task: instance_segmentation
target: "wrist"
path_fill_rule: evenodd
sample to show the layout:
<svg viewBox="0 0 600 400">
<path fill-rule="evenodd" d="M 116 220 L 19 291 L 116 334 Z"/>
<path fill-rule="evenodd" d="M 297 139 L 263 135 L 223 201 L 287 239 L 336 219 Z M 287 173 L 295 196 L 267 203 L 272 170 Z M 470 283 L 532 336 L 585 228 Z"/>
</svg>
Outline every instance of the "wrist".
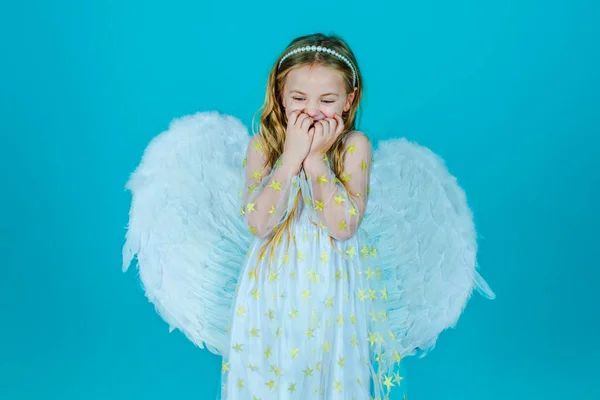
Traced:
<svg viewBox="0 0 600 400">
<path fill-rule="evenodd" d="M 326 165 L 324 161 L 324 155 L 320 154 L 309 154 L 304 160 L 302 164 L 304 170 L 310 173 L 314 173 L 316 171 L 322 170 Z"/>
<path fill-rule="evenodd" d="M 291 175 L 297 175 L 299 172 L 302 166 L 302 160 L 298 160 L 293 158 L 288 157 L 284 154 L 282 158 L 282 164 L 281 168 L 283 168 L 288 171 Z"/>
</svg>

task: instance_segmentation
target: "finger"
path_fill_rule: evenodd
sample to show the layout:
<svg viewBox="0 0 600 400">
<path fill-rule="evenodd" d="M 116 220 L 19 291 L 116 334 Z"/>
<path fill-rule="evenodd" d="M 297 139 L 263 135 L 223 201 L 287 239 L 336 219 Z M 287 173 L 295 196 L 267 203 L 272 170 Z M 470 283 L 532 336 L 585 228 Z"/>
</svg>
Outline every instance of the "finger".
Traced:
<svg viewBox="0 0 600 400">
<path fill-rule="evenodd" d="M 311 117 L 307 116 L 304 118 L 300 124 L 301 129 L 306 132 L 310 128 L 313 123 L 313 119 Z"/>
<path fill-rule="evenodd" d="M 326 122 L 326 127 L 325 132 L 327 135 L 328 136 L 332 136 L 335 131 L 335 129 L 336 121 L 333 119 L 327 119 Z"/>
<path fill-rule="evenodd" d="M 306 114 L 299 110 L 297 110 L 298 115 L 295 122 L 295 125 L 300 125 L 302 122 L 307 116 Z"/>
<path fill-rule="evenodd" d="M 324 127 L 322 123 L 322 121 L 319 121 L 315 123 L 315 135 L 316 133 L 317 137 L 321 137 L 322 136 L 324 131 Z"/>
<path fill-rule="evenodd" d="M 336 121 L 337 119 L 336 137 L 339 135 L 340 135 L 344 128 L 344 121 L 341 115 L 340 115 L 336 113 L 335 115 Z"/>
<path fill-rule="evenodd" d="M 288 119 L 288 124 L 290 125 L 294 125 L 296 122 L 301 112 L 300 110 L 294 110 L 290 115 Z"/>
</svg>

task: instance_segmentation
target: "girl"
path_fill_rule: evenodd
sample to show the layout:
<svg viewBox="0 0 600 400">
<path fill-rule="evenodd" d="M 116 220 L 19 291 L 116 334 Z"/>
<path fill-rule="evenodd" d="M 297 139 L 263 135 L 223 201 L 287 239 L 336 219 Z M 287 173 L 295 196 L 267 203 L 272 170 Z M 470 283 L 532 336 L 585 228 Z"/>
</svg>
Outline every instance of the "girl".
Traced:
<svg viewBox="0 0 600 400">
<path fill-rule="evenodd" d="M 388 331 L 373 325 L 385 316 L 372 303 L 382 295 L 372 283 L 375 271 L 368 260 L 373 250 L 356 237 L 368 201 L 372 147 L 367 137 L 355 129 L 355 119 L 362 92 L 361 87 L 362 78 L 353 54 L 342 40 L 316 35 L 296 39 L 274 66 L 269 77 L 267 96 L 260 122 L 260 132 L 252 138 L 247 149 L 245 199 L 242 211 L 251 234 L 258 237 L 242 272 L 232 321 L 230 346 L 223 368 L 224 396 L 231 399 L 342 398 L 369 399 L 372 364 L 369 341 L 378 345 Z M 400 385 L 401 377 L 390 372 L 386 375 L 372 377 L 384 379 L 389 387 Z M 380 386 L 376 395 L 382 395 Z"/>
<path fill-rule="evenodd" d="M 133 197 L 123 263 L 125 270 L 136 253 L 146 294 L 166 321 L 186 334 L 195 343 L 223 356 L 221 396 L 227 399 L 383 399 L 406 389 L 399 367 L 402 357 L 432 349 L 441 331 L 455 324 L 474 286 L 490 298 L 494 296 L 476 270 L 476 243 L 472 218 L 462 192 L 435 154 L 403 140 L 380 143 L 378 162 L 372 164 L 373 148 L 368 138 L 356 129 L 356 116 L 362 93 L 362 77 L 356 59 L 347 44 L 338 37 L 315 34 L 293 40 L 271 69 L 259 132 L 250 139 L 237 120 L 214 113 L 200 113 L 174 122 L 169 130 L 154 140 L 128 185 Z M 239 156 L 244 172 L 243 182 L 234 177 Z M 239 184 L 242 206 L 234 205 L 233 194 Z"/>
</svg>

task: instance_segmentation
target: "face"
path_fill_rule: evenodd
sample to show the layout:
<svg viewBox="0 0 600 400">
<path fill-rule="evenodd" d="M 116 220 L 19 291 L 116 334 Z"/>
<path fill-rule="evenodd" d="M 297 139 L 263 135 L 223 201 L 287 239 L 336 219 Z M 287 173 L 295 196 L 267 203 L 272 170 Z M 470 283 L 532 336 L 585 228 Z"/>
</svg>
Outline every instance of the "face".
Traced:
<svg viewBox="0 0 600 400">
<path fill-rule="evenodd" d="M 341 115 L 343 111 L 348 111 L 354 98 L 356 90 L 350 94 L 346 94 L 343 76 L 339 71 L 319 65 L 308 65 L 292 69 L 287 75 L 282 94 L 282 102 L 287 118 L 294 110 L 300 110 L 307 114 L 316 121 L 327 118 L 333 118 L 335 114 Z"/>
</svg>

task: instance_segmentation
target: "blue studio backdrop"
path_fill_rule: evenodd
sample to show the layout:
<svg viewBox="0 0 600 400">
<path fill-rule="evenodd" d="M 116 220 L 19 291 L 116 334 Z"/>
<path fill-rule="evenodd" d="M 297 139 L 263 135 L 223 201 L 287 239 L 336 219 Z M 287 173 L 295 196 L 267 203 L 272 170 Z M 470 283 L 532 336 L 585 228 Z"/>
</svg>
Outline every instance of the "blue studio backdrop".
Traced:
<svg viewBox="0 0 600 400">
<path fill-rule="evenodd" d="M 290 39 L 311 32 L 338 33 L 352 45 L 367 83 L 360 128 L 376 139 L 404 136 L 428 147 L 441 156 L 466 192 L 480 236 L 480 271 L 498 296 L 493 302 L 474 296 L 455 329 L 443 333 L 435 350 L 427 358 L 406 360 L 409 399 L 503 400 L 508 399 L 598 399 L 599 332 L 598 266 L 600 108 L 599 5 L 598 1 L 427 1 L 423 2 L 345 1 L 316 2 L 122 1 L 111 0 L 4 2 L 0 7 L 0 325 L 0 400 L 213 399 L 217 393 L 221 359 L 193 346 L 180 332 L 172 333 L 144 297 L 136 272 L 121 273 L 121 254 L 131 197 L 123 188 L 150 140 L 166 128 L 172 119 L 199 111 L 216 110 L 239 117 L 248 126 L 263 100 L 268 70 Z"/>
</svg>

